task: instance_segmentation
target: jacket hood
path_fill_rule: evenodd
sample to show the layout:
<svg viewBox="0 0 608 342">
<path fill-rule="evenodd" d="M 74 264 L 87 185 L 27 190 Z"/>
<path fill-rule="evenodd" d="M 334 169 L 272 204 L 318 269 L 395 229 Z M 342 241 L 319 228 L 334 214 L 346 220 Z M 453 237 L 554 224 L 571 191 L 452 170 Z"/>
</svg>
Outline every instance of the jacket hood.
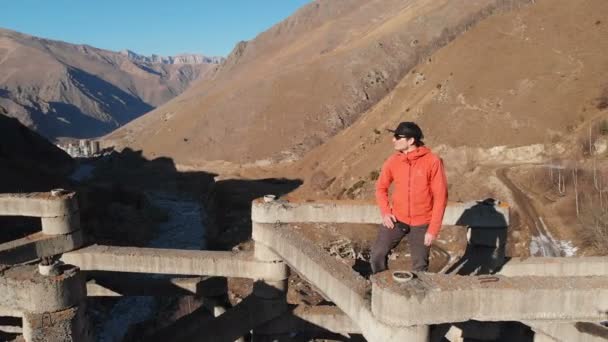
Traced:
<svg viewBox="0 0 608 342">
<path fill-rule="evenodd" d="M 418 159 L 430 153 L 431 151 L 428 147 L 424 146 L 420 146 L 415 150 L 407 153 L 397 152 L 398 155 L 402 158 L 404 158 L 410 161 L 413 161 Z"/>
</svg>

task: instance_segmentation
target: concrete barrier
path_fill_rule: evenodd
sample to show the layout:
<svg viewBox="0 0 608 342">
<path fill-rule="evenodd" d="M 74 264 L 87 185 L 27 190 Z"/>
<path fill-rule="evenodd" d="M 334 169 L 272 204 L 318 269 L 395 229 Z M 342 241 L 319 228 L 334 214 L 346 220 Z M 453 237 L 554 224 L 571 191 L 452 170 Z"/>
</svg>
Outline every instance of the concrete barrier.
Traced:
<svg viewBox="0 0 608 342">
<path fill-rule="evenodd" d="M 107 246 L 95 245 L 63 254 L 62 261 L 79 266 L 82 270 L 91 271 L 103 271 L 162 274 L 205 276 L 238 277 L 256 279 L 283 280 L 287 278 L 288 272 L 287 267 L 281 262 L 266 262 L 255 259 L 252 253 L 242 253 L 207 251 L 181 250 Z"/>
<path fill-rule="evenodd" d="M 511 258 L 502 267 L 498 273 L 505 276 L 538 276 L 561 277 L 579 276 L 583 277 L 590 276 L 608 276 L 608 257 L 603 256 L 601 257 L 540 257 L 518 258 Z"/>
<path fill-rule="evenodd" d="M 539 320 L 546 322 L 602 321 L 608 319 L 608 277 L 561 277 L 557 278 L 541 277 L 469 276 L 460 276 L 424 273 L 417 274 L 416 278 L 404 283 L 396 283 L 393 279 L 390 270 L 373 276 L 372 301 L 372 311 L 376 317 L 387 324 L 403 326 L 460 322 L 471 320 L 486 321 L 506 321 Z"/>
<path fill-rule="evenodd" d="M 263 223 L 274 223 L 278 222 L 287 223 L 321 222 L 342 223 L 381 224 L 381 218 L 379 210 L 376 204 L 371 202 L 351 201 L 311 202 L 299 202 L 278 200 L 265 203 L 262 199 L 257 199 L 252 202 L 252 222 Z M 509 226 L 509 207 L 504 204 L 487 204 L 483 202 L 474 201 L 465 203 L 450 202 L 446 209 L 443 220 L 443 225 L 457 225 L 492 228 L 503 228 Z"/>
</svg>

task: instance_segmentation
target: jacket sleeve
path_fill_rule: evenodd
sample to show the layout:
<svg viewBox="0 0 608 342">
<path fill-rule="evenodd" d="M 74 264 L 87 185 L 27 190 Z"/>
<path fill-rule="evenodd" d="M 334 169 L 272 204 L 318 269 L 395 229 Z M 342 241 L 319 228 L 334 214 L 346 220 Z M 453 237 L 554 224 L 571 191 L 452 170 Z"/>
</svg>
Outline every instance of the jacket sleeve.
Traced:
<svg viewBox="0 0 608 342">
<path fill-rule="evenodd" d="M 431 171 L 431 189 L 433 197 L 433 205 L 431 219 L 428 230 L 431 235 L 437 236 L 440 231 L 447 202 L 448 195 L 447 188 L 447 181 L 442 160 L 438 158 L 437 160 L 433 165 Z"/>
<path fill-rule="evenodd" d="M 391 184 L 393 180 L 392 172 L 391 172 L 389 160 L 384 163 L 380 175 L 376 183 L 376 188 L 375 195 L 377 204 L 380 209 L 382 215 L 390 214 L 392 212 L 389 201 L 388 195 L 388 191 Z"/>
</svg>

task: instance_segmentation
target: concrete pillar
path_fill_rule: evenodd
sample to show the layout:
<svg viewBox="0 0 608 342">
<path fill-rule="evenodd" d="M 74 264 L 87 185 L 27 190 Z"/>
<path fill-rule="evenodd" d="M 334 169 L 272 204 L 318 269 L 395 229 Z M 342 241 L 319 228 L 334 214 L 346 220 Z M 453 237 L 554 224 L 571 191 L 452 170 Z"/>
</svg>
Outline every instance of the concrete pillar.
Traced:
<svg viewBox="0 0 608 342">
<path fill-rule="evenodd" d="M 64 303 L 66 307 L 61 308 L 56 306 L 48 309 L 40 306 L 34 306 L 23 312 L 23 337 L 26 342 L 54 341 L 77 342 L 81 341 L 86 342 L 92 341 L 85 314 L 85 306 L 86 294 L 84 278 L 80 273 L 78 268 L 70 265 L 63 265 L 57 262 L 50 265 L 40 265 L 38 275 L 33 275 L 32 281 L 42 283 L 55 282 L 56 288 L 51 291 L 45 286 L 31 287 L 29 291 L 37 291 L 46 293 L 29 293 L 30 298 L 57 303 Z"/>
<path fill-rule="evenodd" d="M 63 202 L 62 211 L 59 215 L 50 217 L 41 217 L 42 232 L 47 235 L 61 235 L 70 233 L 75 231 L 80 230 L 80 218 L 77 198 L 75 193 L 66 191 L 61 189 L 51 190 L 51 198 Z"/>
<path fill-rule="evenodd" d="M 268 302 L 275 302 L 286 305 L 286 296 L 288 284 L 288 278 L 270 281 L 263 279 L 254 280 L 253 295 Z M 289 271 L 281 257 L 264 244 L 257 242 L 256 241 L 254 249 L 254 257 L 261 261 L 278 263 L 282 263 L 285 268 L 285 274 L 288 275 Z M 252 332 L 252 336 L 254 340 L 258 339 L 263 336 L 268 335 L 267 331 L 275 330 L 272 325 L 274 323 L 271 321 Z"/>
</svg>

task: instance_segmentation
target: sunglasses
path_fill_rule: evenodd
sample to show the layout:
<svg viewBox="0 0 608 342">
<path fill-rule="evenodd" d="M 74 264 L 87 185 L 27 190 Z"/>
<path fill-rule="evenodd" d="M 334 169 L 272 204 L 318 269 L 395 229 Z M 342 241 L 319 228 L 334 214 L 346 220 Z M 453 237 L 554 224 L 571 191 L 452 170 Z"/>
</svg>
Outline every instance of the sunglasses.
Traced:
<svg viewBox="0 0 608 342">
<path fill-rule="evenodd" d="M 407 137 L 403 135 L 395 134 L 394 133 L 394 137 L 396 140 L 405 139 L 403 138 L 407 139 Z"/>
</svg>

